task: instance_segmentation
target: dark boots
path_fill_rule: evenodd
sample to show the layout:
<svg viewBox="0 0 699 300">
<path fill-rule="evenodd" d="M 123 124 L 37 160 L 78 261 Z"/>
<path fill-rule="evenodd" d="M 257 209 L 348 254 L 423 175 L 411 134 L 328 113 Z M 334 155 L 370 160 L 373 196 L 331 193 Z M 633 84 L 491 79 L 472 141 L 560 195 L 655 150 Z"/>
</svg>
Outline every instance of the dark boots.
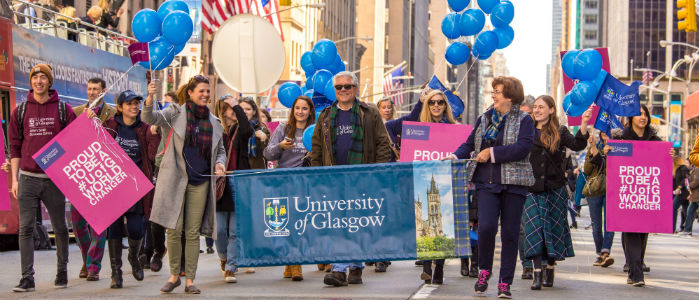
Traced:
<svg viewBox="0 0 699 300">
<path fill-rule="evenodd" d="M 122 249 L 121 240 L 115 239 L 108 239 L 108 251 L 110 258 L 110 263 L 112 271 L 111 276 L 111 281 L 110 288 L 115 289 L 123 287 L 123 282 L 121 266 L 122 268 Z"/>
<path fill-rule="evenodd" d="M 465 277 L 468 276 L 469 272 L 469 259 L 467 258 L 461 258 L 460 273 L 461 275 Z"/>
<path fill-rule="evenodd" d="M 533 273 L 533 282 L 531 286 L 531 290 L 541 290 L 542 286 L 542 271 L 540 270 L 534 270 Z"/>
<path fill-rule="evenodd" d="M 432 260 L 424 260 L 423 263 L 423 272 L 420 278 L 424 280 L 425 284 L 443 284 L 443 273 L 444 261 L 440 260 L 436 261 L 434 271 L 432 269 Z"/>
<path fill-rule="evenodd" d="M 471 247 L 472 251 L 472 255 L 470 259 L 471 261 L 469 273 L 469 277 L 476 278 L 478 277 L 479 273 L 478 252 L 478 248 L 477 246 L 473 246 Z"/>
<path fill-rule="evenodd" d="M 543 281 L 542 286 L 545 287 L 553 287 L 554 281 L 554 268 L 552 267 L 548 267 L 543 270 Z"/>
<path fill-rule="evenodd" d="M 132 270 L 132 274 L 137 281 L 142 281 L 144 278 L 144 273 L 143 268 L 139 260 L 139 256 L 142 245 L 142 238 L 137 240 L 129 238 L 128 241 L 129 246 L 128 253 L 128 260 L 131 266 Z"/>
</svg>

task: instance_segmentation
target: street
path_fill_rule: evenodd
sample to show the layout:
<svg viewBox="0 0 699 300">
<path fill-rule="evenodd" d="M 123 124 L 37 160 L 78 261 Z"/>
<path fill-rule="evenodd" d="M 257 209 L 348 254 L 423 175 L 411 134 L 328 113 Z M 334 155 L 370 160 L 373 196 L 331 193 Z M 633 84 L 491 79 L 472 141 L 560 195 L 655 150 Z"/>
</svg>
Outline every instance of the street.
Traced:
<svg viewBox="0 0 699 300">
<path fill-rule="evenodd" d="M 164 297 L 180 299 L 198 297 L 209 299 L 426 299 L 483 299 L 475 296 L 472 289 L 476 279 L 463 277 L 459 273 L 459 261 L 455 259 L 446 261 L 444 286 L 423 285 L 419 277 L 421 269 L 415 266 L 413 261 L 393 262 L 386 273 L 375 273 L 372 266 L 365 269 L 363 278 L 364 284 L 337 288 L 324 286 L 322 279 L 325 273 L 318 271 L 315 266 L 304 266 L 304 281 L 296 282 L 282 278 L 283 267 L 256 268 L 256 274 L 237 273 L 238 283 L 228 284 L 223 282 L 219 269 L 220 265 L 217 254 L 201 254 L 197 274 L 196 284 L 203 291 L 201 296 L 183 295 L 183 285 L 176 289 L 174 294 L 163 296 L 158 291 L 167 279 L 167 262 L 159 274 L 146 270 L 145 280 L 139 283 L 131 276 L 129 267 L 125 260 L 124 273 L 124 288 L 119 290 L 109 289 L 110 270 L 107 252 L 104 256 L 100 282 L 89 282 L 76 278 L 80 267 L 80 254 L 77 246 L 71 244 L 68 288 L 63 290 L 52 289 L 55 272 L 55 251 L 36 251 L 36 275 L 37 291 L 32 293 L 14 293 L 10 291 L 19 279 L 19 251 L 0 252 L 3 271 L 0 275 L 0 299 L 102 299 L 125 298 L 138 299 Z M 592 267 L 595 257 L 591 230 L 583 228 L 591 223 L 584 207 L 583 217 L 578 220 L 580 227 L 572 232 L 576 256 L 558 264 L 554 287 L 536 291 L 529 290 L 530 280 L 520 280 L 521 266 L 517 269 L 512 290 L 514 299 L 614 299 L 695 300 L 699 298 L 699 233 L 699 229 L 695 226 L 694 237 L 689 238 L 663 234 L 652 234 L 649 239 L 645 263 L 652 269 L 646 276 L 646 287 L 640 288 L 626 284 L 626 274 L 622 272 L 624 257 L 621 249 L 620 234 L 616 234 L 611 254 L 617 261 L 610 268 Z M 497 283 L 494 273 L 486 298 L 495 298 Z M 496 249 L 495 274 L 498 270 L 498 254 Z"/>
</svg>

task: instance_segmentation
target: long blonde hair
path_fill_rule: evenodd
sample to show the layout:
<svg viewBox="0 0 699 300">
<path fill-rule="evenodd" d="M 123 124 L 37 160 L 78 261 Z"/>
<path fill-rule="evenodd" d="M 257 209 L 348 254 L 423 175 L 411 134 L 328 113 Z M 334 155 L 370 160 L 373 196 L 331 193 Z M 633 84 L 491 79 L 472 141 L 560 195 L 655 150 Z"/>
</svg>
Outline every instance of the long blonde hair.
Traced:
<svg viewBox="0 0 699 300">
<path fill-rule="evenodd" d="M 420 114 L 420 122 L 434 122 L 431 115 L 428 102 L 430 100 L 437 95 L 441 95 L 445 104 L 445 109 L 443 113 L 443 118 L 447 118 L 450 124 L 454 124 L 455 122 L 452 110 L 446 96 L 442 91 L 438 90 L 432 90 L 424 96 L 421 100 L 423 104 L 422 110 Z"/>
<path fill-rule="evenodd" d="M 89 16 L 93 19 L 95 23 L 98 23 L 102 17 L 103 11 L 99 6 L 93 6 L 88 10 L 87 15 Z"/>
<path fill-rule="evenodd" d="M 97 6 L 98 6 L 105 12 L 111 11 L 110 10 L 110 1 L 108 0 L 100 0 L 97 2 Z"/>
<path fill-rule="evenodd" d="M 73 18 L 75 18 L 75 15 L 76 11 L 75 7 L 70 6 L 66 6 L 60 10 L 60 14 Z M 57 19 L 66 21 L 70 23 L 74 22 L 74 20 L 63 16 L 57 16 Z"/>
</svg>

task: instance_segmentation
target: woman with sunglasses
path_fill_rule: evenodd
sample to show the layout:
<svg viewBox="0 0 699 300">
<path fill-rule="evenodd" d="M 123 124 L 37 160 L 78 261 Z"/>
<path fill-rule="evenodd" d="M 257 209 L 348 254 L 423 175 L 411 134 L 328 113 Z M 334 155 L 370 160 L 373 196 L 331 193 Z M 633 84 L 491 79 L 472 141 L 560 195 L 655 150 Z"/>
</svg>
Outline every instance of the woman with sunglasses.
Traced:
<svg viewBox="0 0 699 300">
<path fill-rule="evenodd" d="M 286 123 L 282 123 L 276 128 L 264 153 L 265 158 L 270 161 L 278 160 L 278 168 L 293 168 L 302 166 L 304 158 L 308 153 L 303 144 L 303 136 L 306 128 L 315 123 L 315 109 L 312 100 L 306 96 L 299 96 L 293 103 Z M 302 269 L 302 265 L 291 265 L 285 267 L 283 278 L 290 278 L 294 281 L 303 281 Z"/>
<path fill-rule="evenodd" d="M 474 159 L 467 163 L 466 180 L 475 184 L 478 197 L 478 252 L 480 273 L 474 288 L 477 295 L 485 293 L 492 273 L 495 242 L 499 223 L 501 228 L 501 260 L 498 284 L 498 297 L 511 298 L 511 285 L 513 280 L 517 256 L 519 234 L 522 211 L 529 187 L 534 185 L 535 181 L 529 157 L 534 137 L 534 127 L 532 118 L 520 109 L 520 105 L 524 99 L 523 87 L 519 79 L 501 76 L 494 79 L 492 83 L 492 93 L 493 105 L 483 114 L 478 119 L 466 142 L 461 145 L 449 159 Z"/>
<path fill-rule="evenodd" d="M 567 218 L 568 208 L 568 192 L 566 188 L 567 181 L 565 177 L 566 148 L 576 151 L 582 150 L 587 146 L 588 132 L 588 123 L 592 114 L 591 108 L 583 114 L 580 129 L 574 137 L 565 126 L 561 126 L 557 116 L 556 102 L 550 95 L 542 95 L 536 99 L 533 105 L 531 114 L 534 118 L 535 132 L 534 145 L 531 150 L 530 161 L 536 181 L 534 185 L 529 188 L 529 194 L 525 202 L 522 220 L 524 231 L 522 243 L 524 258 L 532 260 L 534 265 L 532 290 L 542 290 L 542 261 L 546 261 L 547 265 L 543 274 L 543 287 L 552 287 L 554 280 L 554 266 L 557 261 L 561 261 L 568 257 L 574 257 L 574 252 Z"/>
<path fill-rule="evenodd" d="M 227 171 L 243 170 L 250 169 L 248 154 L 248 140 L 253 134 L 253 130 L 243 109 L 233 97 L 225 97 L 217 102 L 217 114 L 223 125 L 223 137 L 224 145 L 228 154 L 226 166 Z M 233 189 L 226 180 L 223 194 L 216 204 L 217 239 L 215 243 L 221 262 L 221 269 L 225 283 L 237 283 L 235 275 L 237 268 L 236 264 L 237 252 L 235 210 L 233 195 Z"/>
<path fill-rule="evenodd" d="M 161 127 L 168 136 L 163 157 L 161 162 L 150 220 L 167 228 L 167 245 L 171 275 L 166 284 L 159 290 L 163 293 L 170 293 L 181 284 L 179 274 L 182 251 L 181 238 L 184 232 L 185 242 L 185 271 L 186 277 L 185 294 L 199 294 L 200 290 L 194 284 L 200 249 L 200 234 L 216 240 L 215 216 L 216 206 L 215 179 L 213 175 L 224 176 L 226 171 L 226 154 L 223 142 L 223 128 L 219 121 L 209 110 L 207 106 L 210 98 L 209 80 L 204 76 L 196 75 L 178 89 L 177 98 L 182 105 L 173 103 L 164 110 L 153 112 L 153 95 L 157 92 L 154 82 L 148 85 L 148 96 L 145 101 L 143 111 L 143 121 Z"/>
</svg>

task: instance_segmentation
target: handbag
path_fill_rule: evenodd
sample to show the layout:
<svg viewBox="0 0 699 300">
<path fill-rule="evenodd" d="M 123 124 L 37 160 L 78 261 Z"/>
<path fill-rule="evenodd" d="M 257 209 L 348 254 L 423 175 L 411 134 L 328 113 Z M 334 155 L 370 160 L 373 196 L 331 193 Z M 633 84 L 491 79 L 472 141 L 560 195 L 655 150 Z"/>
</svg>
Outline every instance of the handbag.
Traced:
<svg viewBox="0 0 699 300">
<path fill-rule="evenodd" d="M 585 197 L 590 198 L 598 197 L 602 195 L 606 192 L 606 158 L 602 163 L 602 167 L 596 176 L 588 178 L 587 182 L 583 188 L 582 193 Z"/>
<path fill-rule="evenodd" d="M 227 182 L 227 176 L 220 176 L 216 178 L 216 200 L 220 200 L 223 196 L 225 191 L 225 189 Z M 227 167 L 229 162 L 232 151 L 231 150 L 238 131 L 238 127 L 237 127 L 234 133 L 232 138 L 230 139 L 226 161 L 225 166 Z"/>
</svg>

